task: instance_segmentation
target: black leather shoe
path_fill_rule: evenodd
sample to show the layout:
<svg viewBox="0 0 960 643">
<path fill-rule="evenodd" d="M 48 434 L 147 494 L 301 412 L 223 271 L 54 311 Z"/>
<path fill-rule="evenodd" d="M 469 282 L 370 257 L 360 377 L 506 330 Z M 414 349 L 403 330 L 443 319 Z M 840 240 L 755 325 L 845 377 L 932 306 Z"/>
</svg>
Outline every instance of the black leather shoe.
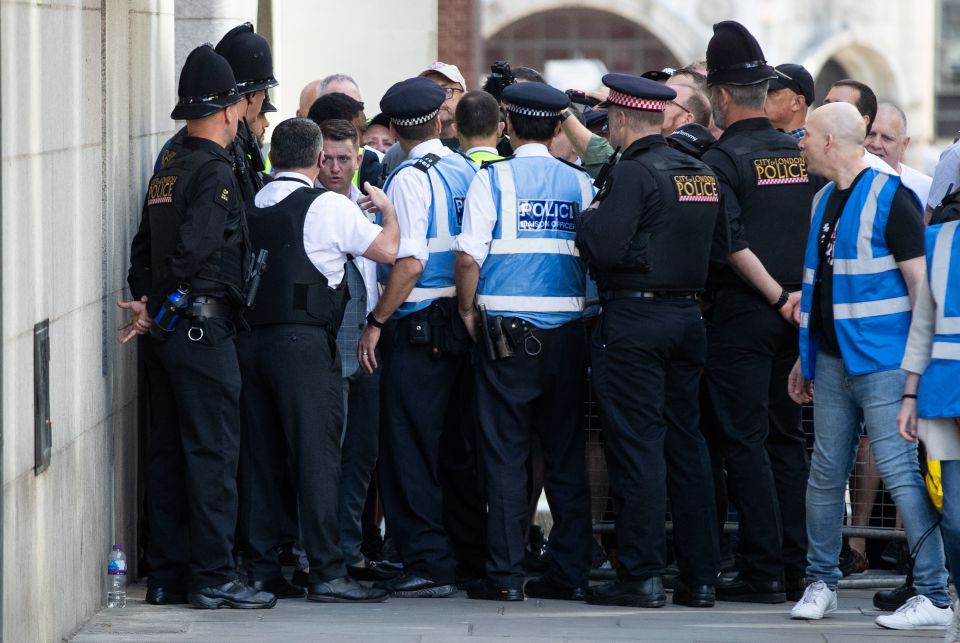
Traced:
<svg viewBox="0 0 960 643">
<path fill-rule="evenodd" d="M 401 570 L 393 566 L 387 566 L 383 565 L 378 561 L 364 560 L 364 566 L 346 565 L 348 575 L 356 580 L 369 581 L 374 581 L 387 580 L 395 577 L 399 575 Z"/>
<path fill-rule="evenodd" d="M 785 602 L 786 598 L 784 584 L 781 580 L 767 581 L 755 581 L 741 578 L 739 575 L 729 580 L 720 580 L 715 587 L 716 595 L 716 600 L 723 601 L 745 602 L 769 604 L 776 604 Z"/>
<path fill-rule="evenodd" d="M 587 591 L 586 603 L 598 605 L 627 606 L 649 608 L 656 608 L 663 607 L 666 603 L 666 597 L 661 577 L 656 576 L 642 581 L 616 581 L 593 587 Z"/>
<path fill-rule="evenodd" d="M 331 603 L 373 603 L 385 601 L 389 595 L 386 590 L 378 588 L 369 588 L 359 584 L 356 580 L 348 577 L 339 578 L 309 585 L 308 587 L 307 600 Z"/>
<path fill-rule="evenodd" d="M 467 589 L 467 596 L 471 599 L 501 601 L 524 601 L 524 593 L 522 589 L 500 586 L 490 579 L 478 579 L 470 584 Z"/>
<path fill-rule="evenodd" d="M 715 606 L 715 589 L 713 585 L 701 585 L 690 587 L 678 578 L 674 590 L 672 600 L 675 605 L 681 605 L 690 607 L 705 608 L 709 608 Z"/>
<path fill-rule="evenodd" d="M 290 583 L 281 575 L 265 579 L 251 579 L 248 583 L 249 587 L 257 591 L 270 593 L 276 596 L 276 599 L 303 598 L 304 594 L 304 588 Z"/>
<path fill-rule="evenodd" d="M 188 604 L 187 595 L 185 591 L 160 587 L 148 588 L 146 595 L 146 602 L 153 605 L 165 605 Z"/>
<path fill-rule="evenodd" d="M 291 583 L 296 586 L 306 589 L 309 583 L 309 575 L 308 570 L 295 569 L 292 575 Z"/>
<path fill-rule="evenodd" d="M 392 579 L 374 583 L 374 588 L 386 590 L 392 596 L 398 597 L 427 598 L 434 598 L 451 596 L 458 591 L 455 584 L 440 584 L 430 579 L 419 576 L 412 572 L 408 571 Z"/>
<path fill-rule="evenodd" d="M 542 576 L 544 577 L 529 580 L 524 587 L 524 592 L 526 596 L 534 598 L 577 601 L 583 601 L 586 595 L 586 588 L 573 586 L 554 579 L 549 576 Z"/>
<path fill-rule="evenodd" d="M 904 604 L 911 598 L 916 595 L 916 588 L 911 584 L 903 584 L 893 589 L 887 590 L 883 590 L 876 592 L 873 598 L 873 604 L 877 609 L 885 611 L 895 611 Z"/>
<path fill-rule="evenodd" d="M 203 609 L 217 609 L 221 607 L 227 607 L 237 609 L 268 609 L 275 606 L 277 599 L 274 595 L 266 592 L 257 591 L 237 581 L 230 581 L 220 586 L 208 587 L 188 594 L 188 601 L 195 607 Z"/>
</svg>

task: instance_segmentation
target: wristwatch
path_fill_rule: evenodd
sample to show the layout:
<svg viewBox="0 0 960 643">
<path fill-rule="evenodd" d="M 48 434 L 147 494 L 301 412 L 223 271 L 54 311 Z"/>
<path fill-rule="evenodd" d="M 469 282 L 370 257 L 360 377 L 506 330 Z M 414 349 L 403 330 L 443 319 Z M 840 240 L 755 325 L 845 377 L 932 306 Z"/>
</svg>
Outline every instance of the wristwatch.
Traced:
<svg viewBox="0 0 960 643">
<path fill-rule="evenodd" d="M 778 300 L 773 304 L 771 304 L 772 308 L 778 311 L 782 309 L 789 299 L 789 294 L 787 290 L 783 289 L 781 294 Z"/>
<path fill-rule="evenodd" d="M 566 119 L 572 115 L 570 109 L 568 108 L 562 111 L 559 117 L 560 121 L 560 122 L 564 122 Z"/>
<path fill-rule="evenodd" d="M 372 311 L 366 316 L 366 321 L 369 325 L 379 329 L 384 329 L 385 324 L 376 319 Z"/>
</svg>

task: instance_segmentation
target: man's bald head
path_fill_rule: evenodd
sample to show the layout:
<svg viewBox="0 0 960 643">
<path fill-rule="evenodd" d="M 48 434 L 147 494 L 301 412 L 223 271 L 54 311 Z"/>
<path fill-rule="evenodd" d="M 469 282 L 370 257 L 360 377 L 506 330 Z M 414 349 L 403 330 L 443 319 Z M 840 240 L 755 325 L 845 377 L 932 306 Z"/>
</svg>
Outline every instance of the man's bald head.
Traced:
<svg viewBox="0 0 960 643">
<path fill-rule="evenodd" d="M 863 143 L 866 132 L 866 125 L 860 113 L 853 105 L 843 102 L 824 104 L 813 112 L 807 120 L 805 137 L 800 141 L 800 149 L 807 163 L 809 172 L 821 175 L 835 181 L 849 169 L 863 165 Z"/>
<path fill-rule="evenodd" d="M 300 94 L 299 101 L 299 106 L 296 113 L 297 117 L 301 117 L 306 118 L 313 103 L 319 96 L 319 88 L 322 81 L 320 79 L 311 81 L 305 85 Z"/>
<path fill-rule="evenodd" d="M 841 102 L 824 105 L 814 111 L 808 122 L 808 128 L 811 122 L 814 123 L 814 127 L 826 135 L 832 136 L 841 146 L 852 147 L 862 147 L 866 132 L 866 126 L 858 110 L 852 104 Z"/>
</svg>

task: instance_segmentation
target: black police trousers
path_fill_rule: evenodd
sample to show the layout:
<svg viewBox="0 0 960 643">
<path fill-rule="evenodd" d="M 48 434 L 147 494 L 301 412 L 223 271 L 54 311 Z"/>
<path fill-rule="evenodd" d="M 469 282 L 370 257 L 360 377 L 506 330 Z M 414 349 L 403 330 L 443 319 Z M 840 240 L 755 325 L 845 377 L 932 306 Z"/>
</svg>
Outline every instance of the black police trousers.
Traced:
<svg viewBox="0 0 960 643">
<path fill-rule="evenodd" d="M 224 319 L 209 319 L 196 325 L 184 319 L 166 341 L 143 337 L 150 410 L 150 424 L 146 443 L 145 504 L 148 532 L 145 554 L 150 586 L 196 591 L 237 579 L 233 550 L 238 508 L 237 473 L 240 433 L 239 402 L 241 384 L 233 323 Z M 186 335 L 191 325 L 203 330 L 203 337 L 193 342 Z"/>
<path fill-rule="evenodd" d="M 486 482 L 488 509 L 487 532 L 489 552 L 486 567 L 487 577 L 503 587 L 521 589 L 524 579 L 524 556 L 529 523 L 527 464 L 534 432 L 540 437 L 545 468 L 544 486 L 554 522 L 550 534 L 550 567 L 547 573 L 559 582 L 574 586 L 586 586 L 591 554 L 591 512 L 585 460 L 585 434 L 583 423 L 586 359 L 586 340 L 583 322 L 579 319 L 554 329 L 531 331 L 535 339 L 515 342 L 514 356 L 493 362 L 485 350 L 475 350 L 477 379 L 476 384 L 481 436 L 480 451 Z"/>
<path fill-rule="evenodd" d="M 616 527 L 619 561 L 618 578 L 623 581 L 642 580 L 663 574 L 666 563 L 665 523 L 669 493 L 675 553 L 682 580 L 689 586 L 714 584 L 719 565 L 719 549 L 712 472 L 706 443 L 699 427 L 698 383 L 706 355 L 706 338 L 698 304 L 691 300 L 619 299 L 605 302 L 601 320 L 592 337 L 592 385 L 599 403 Z"/>
<path fill-rule="evenodd" d="M 441 584 L 453 584 L 457 579 L 457 556 L 463 542 L 465 550 L 476 549 L 468 544 L 482 538 L 475 525 L 482 524 L 482 514 L 472 515 L 469 508 L 477 506 L 480 491 L 476 486 L 476 470 L 468 457 L 444 451 L 448 447 L 470 443 L 470 437 L 461 433 L 474 425 L 468 421 L 472 411 L 471 390 L 463 388 L 463 373 L 468 364 L 467 356 L 435 355 L 431 344 L 410 344 L 411 315 L 386 325 L 381 334 L 380 347 L 382 352 L 380 460 L 377 467 L 387 526 L 407 570 Z"/>
<path fill-rule="evenodd" d="M 244 528 L 247 537 L 245 562 L 250 579 L 267 579 L 280 573 L 277 547 L 281 544 L 284 513 L 280 497 L 288 472 L 292 468 L 299 512 L 300 542 L 306 553 L 310 568 L 309 581 L 315 583 L 347 576 L 340 549 L 337 511 L 341 460 L 340 438 L 343 424 L 342 377 L 334 335 L 322 327 L 300 324 L 276 324 L 258 327 L 240 334 L 238 341 L 243 387 L 241 402 L 243 425 L 241 480 Z"/>
<path fill-rule="evenodd" d="M 809 462 L 800 421 L 800 408 L 787 395 L 788 375 L 798 356 L 798 331 L 750 289 L 731 287 L 717 293 L 708 332 L 707 381 L 720 432 L 729 493 L 739 515 L 739 543 L 737 551 L 743 578 L 758 581 L 803 579 L 806 564 L 805 496 Z"/>
</svg>

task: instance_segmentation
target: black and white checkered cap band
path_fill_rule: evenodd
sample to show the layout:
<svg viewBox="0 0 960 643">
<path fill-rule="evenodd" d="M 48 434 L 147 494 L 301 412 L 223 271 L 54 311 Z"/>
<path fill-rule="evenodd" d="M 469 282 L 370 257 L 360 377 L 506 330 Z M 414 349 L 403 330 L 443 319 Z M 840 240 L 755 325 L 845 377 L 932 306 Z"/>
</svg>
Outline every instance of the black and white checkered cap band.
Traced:
<svg viewBox="0 0 960 643">
<path fill-rule="evenodd" d="M 404 127 L 408 127 L 420 125 L 430 121 L 439 113 L 439 107 L 437 109 L 425 115 L 411 118 L 391 118 L 390 120 L 396 125 Z"/>
<path fill-rule="evenodd" d="M 561 116 L 562 111 L 541 110 L 510 104 L 505 107 L 509 111 L 523 116 L 539 118 L 555 118 Z"/>
</svg>

